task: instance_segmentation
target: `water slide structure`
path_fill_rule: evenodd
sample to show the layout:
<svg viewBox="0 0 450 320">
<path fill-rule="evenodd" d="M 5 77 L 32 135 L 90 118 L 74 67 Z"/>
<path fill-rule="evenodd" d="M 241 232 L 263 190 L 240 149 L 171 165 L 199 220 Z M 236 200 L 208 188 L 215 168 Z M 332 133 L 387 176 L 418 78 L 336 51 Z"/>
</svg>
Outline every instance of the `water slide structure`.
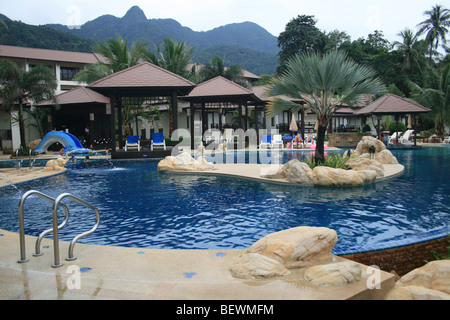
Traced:
<svg viewBox="0 0 450 320">
<path fill-rule="evenodd" d="M 82 153 L 89 152 L 89 149 L 85 149 L 82 145 L 78 138 L 71 134 L 66 132 L 58 131 L 54 131 L 46 134 L 46 136 L 42 140 L 38 146 L 34 151 L 34 152 L 42 154 L 42 153 L 46 153 L 48 148 L 54 143 L 58 142 L 64 146 L 66 152 L 77 153 L 81 152 Z"/>
</svg>

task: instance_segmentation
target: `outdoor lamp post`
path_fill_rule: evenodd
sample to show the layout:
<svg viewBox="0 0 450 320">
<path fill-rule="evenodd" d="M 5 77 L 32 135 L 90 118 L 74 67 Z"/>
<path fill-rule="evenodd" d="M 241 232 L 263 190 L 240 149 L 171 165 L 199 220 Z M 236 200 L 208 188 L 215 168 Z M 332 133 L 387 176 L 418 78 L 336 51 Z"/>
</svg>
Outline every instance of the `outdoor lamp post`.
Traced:
<svg viewBox="0 0 450 320">
<path fill-rule="evenodd" d="M 370 159 L 374 159 L 376 149 L 373 145 L 370 147 L 369 148 Z"/>
</svg>

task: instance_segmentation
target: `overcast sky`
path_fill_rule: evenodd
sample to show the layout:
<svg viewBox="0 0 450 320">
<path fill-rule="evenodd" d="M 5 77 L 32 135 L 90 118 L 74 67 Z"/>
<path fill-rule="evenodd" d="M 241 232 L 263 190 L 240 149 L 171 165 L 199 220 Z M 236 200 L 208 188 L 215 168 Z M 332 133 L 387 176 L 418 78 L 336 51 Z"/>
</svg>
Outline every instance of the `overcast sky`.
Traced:
<svg viewBox="0 0 450 320">
<path fill-rule="evenodd" d="M 355 40 L 361 37 L 366 38 L 368 34 L 376 30 L 382 30 L 386 38 L 390 41 L 399 40 L 397 34 L 408 27 L 415 31 L 416 25 L 425 19 L 423 13 L 437 4 L 444 3 L 438 0 L 374 0 L 370 1 L 362 0 L 203 0 L 76 0 L 69 1 L 56 0 L 2 0 L 0 7 L 0 12 L 12 19 L 35 25 L 51 23 L 60 23 L 66 25 L 75 25 L 82 24 L 104 14 L 110 14 L 121 18 L 134 5 L 138 5 L 145 13 L 148 19 L 161 18 L 173 18 L 183 25 L 197 31 L 206 31 L 226 24 L 247 21 L 255 22 L 277 37 L 285 28 L 286 24 L 293 18 L 299 15 L 313 15 L 318 21 L 317 26 L 323 31 L 331 31 L 335 29 L 346 32 Z"/>
</svg>

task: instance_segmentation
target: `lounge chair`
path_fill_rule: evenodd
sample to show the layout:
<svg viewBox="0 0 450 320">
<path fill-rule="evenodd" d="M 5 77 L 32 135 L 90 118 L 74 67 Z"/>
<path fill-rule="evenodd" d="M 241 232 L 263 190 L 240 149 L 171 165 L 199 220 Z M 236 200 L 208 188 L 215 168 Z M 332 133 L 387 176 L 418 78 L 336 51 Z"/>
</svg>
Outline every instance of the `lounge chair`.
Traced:
<svg viewBox="0 0 450 320">
<path fill-rule="evenodd" d="M 129 148 L 136 149 L 139 151 L 140 151 L 140 140 L 139 136 L 128 136 L 127 139 L 125 146 L 125 151 L 128 151 Z"/>
<path fill-rule="evenodd" d="M 297 145 L 297 149 L 298 149 L 300 145 L 300 148 L 304 148 L 304 142 L 302 137 L 300 136 L 301 141 L 295 141 L 295 140 L 297 136 L 294 136 L 291 142 L 291 149 L 293 149 L 295 145 L 296 147 Z"/>
<path fill-rule="evenodd" d="M 390 145 L 394 144 L 397 141 L 399 142 L 402 137 L 402 133 L 400 132 L 398 133 L 400 133 L 399 137 L 401 137 L 397 140 L 397 132 L 395 132 L 389 137 L 388 144 Z"/>
<path fill-rule="evenodd" d="M 164 134 L 162 133 L 154 133 L 152 134 L 151 147 L 152 152 L 156 146 L 160 147 L 161 145 L 166 151 L 166 144 L 164 138 Z"/>
<path fill-rule="evenodd" d="M 260 147 L 261 150 L 263 147 L 270 148 L 271 146 L 271 136 L 269 135 L 263 135 L 262 138 L 259 148 Z"/>
<path fill-rule="evenodd" d="M 211 135 L 206 137 L 205 142 L 208 143 L 214 142 L 214 143 L 218 144 L 223 140 L 221 132 L 217 130 L 213 130 L 211 134 Z"/>
<path fill-rule="evenodd" d="M 274 135 L 274 137 L 271 144 L 271 147 L 274 148 L 278 146 L 278 147 L 283 148 L 283 143 L 282 136 L 280 135 Z"/>
<path fill-rule="evenodd" d="M 444 144 L 450 144 L 450 137 L 446 137 L 443 141 Z"/>
<path fill-rule="evenodd" d="M 414 130 L 407 130 L 401 137 L 399 140 L 399 141 L 401 144 L 410 145 L 411 143 L 411 137 L 414 132 Z"/>
<path fill-rule="evenodd" d="M 225 144 L 229 144 L 234 142 L 233 131 L 233 129 L 224 129 L 224 142 Z"/>
</svg>

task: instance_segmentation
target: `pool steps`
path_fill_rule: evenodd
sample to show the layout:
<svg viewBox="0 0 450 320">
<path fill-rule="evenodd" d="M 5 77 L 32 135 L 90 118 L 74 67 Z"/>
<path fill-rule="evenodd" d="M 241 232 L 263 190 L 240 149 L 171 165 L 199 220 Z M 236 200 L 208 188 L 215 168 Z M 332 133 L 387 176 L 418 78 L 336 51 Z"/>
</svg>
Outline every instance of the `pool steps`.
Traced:
<svg viewBox="0 0 450 320">
<path fill-rule="evenodd" d="M 25 243 L 24 220 L 24 204 L 26 199 L 31 196 L 34 195 L 38 196 L 53 203 L 52 211 L 53 227 L 42 232 L 37 239 L 33 256 L 41 256 L 40 245 L 43 238 L 48 234 L 53 232 L 54 252 L 54 263 L 52 267 L 57 268 L 63 265 L 60 261 L 59 247 L 58 230 L 62 228 L 66 225 L 69 218 L 69 210 L 66 204 L 60 202 L 65 198 L 70 199 L 89 208 L 93 209 L 96 215 L 96 222 L 92 229 L 74 237 L 69 246 L 67 261 L 77 260 L 73 253 L 74 247 L 78 240 L 91 234 L 97 230 L 100 222 L 100 217 L 98 209 L 91 204 L 83 200 L 68 193 L 63 193 L 55 199 L 45 194 L 35 190 L 30 190 L 23 195 L 19 203 L 18 216 L 19 214 L 19 233 L 20 255 L 19 263 L 24 263 L 30 261 L 26 256 Z M 60 204 L 65 212 L 65 217 L 63 222 L 59 226 L 57 219 L 57 210 Z"/>
</svg>

